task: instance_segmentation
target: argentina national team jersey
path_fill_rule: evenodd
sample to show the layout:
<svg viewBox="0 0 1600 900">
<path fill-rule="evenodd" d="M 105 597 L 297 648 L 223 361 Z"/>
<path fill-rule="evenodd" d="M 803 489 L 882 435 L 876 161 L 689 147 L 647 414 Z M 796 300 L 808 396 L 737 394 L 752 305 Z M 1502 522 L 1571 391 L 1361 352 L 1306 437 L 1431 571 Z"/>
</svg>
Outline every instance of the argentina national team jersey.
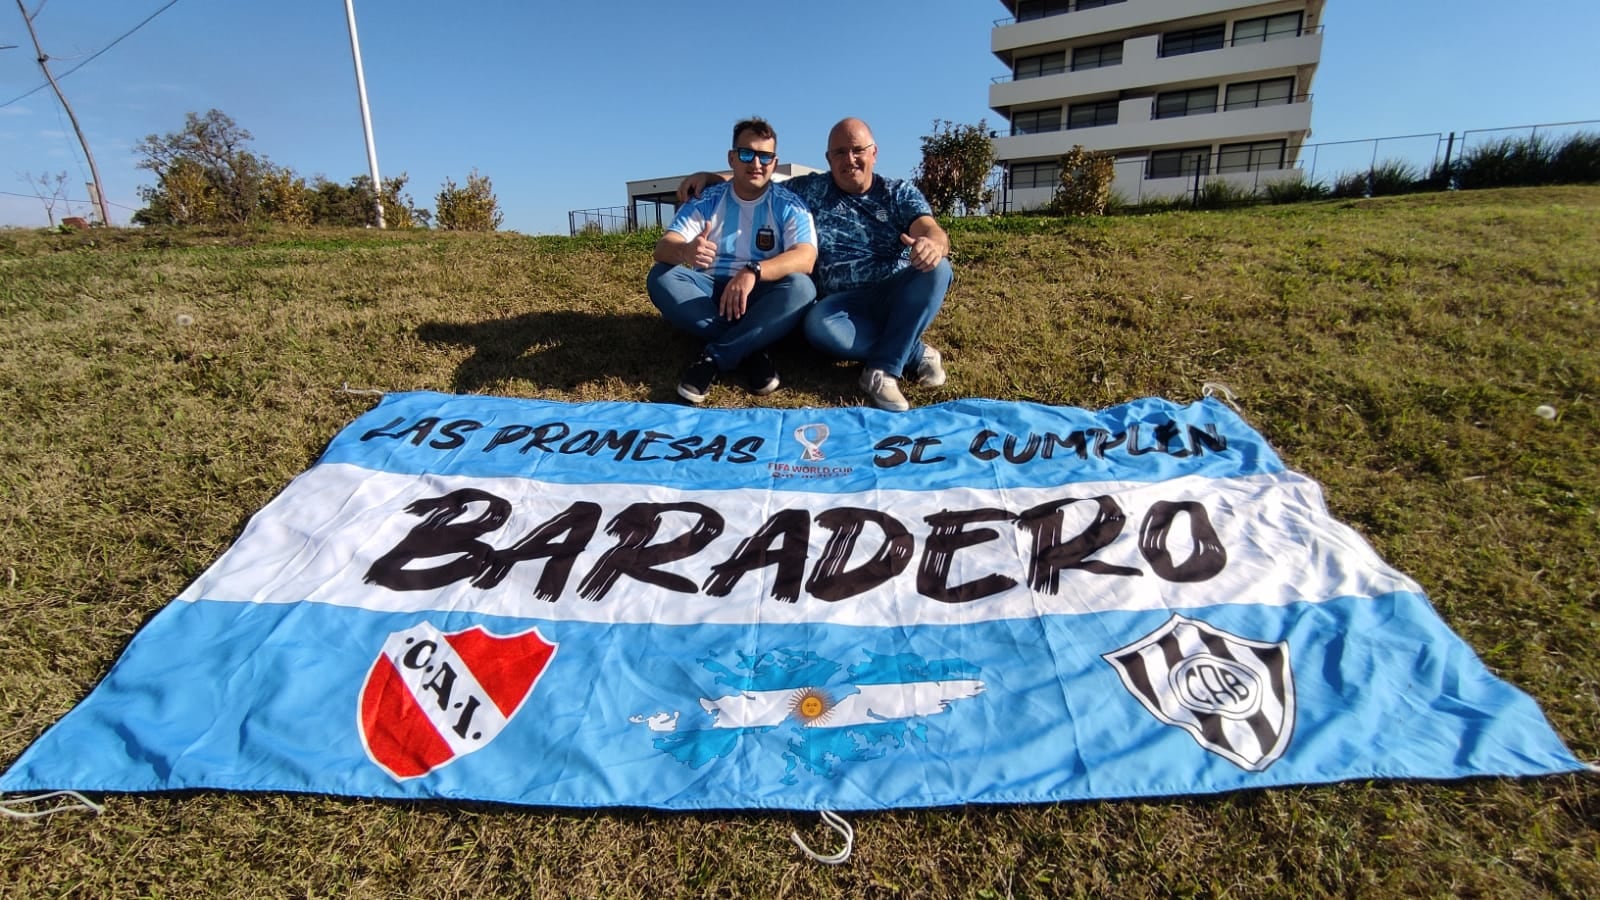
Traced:
<svg viewBox="0 0 1600 900">
<path fill-rule="evenodd" d="M 916 186 L 902 180 L 874 176 L 870 188 L 859 196 L 839 190 L 828 172 L 796 176 L 785 185 L 803 200 L 814 216 L 820 237 L 818 260 L 814 270 L 819 296 L 877 283 L 910 264 L 908 255 L 900 237 L 918 216 L 932 216 L 931 207 Z"/>
<path fill-rule="evenodd" d="M 708 273 L 714 277 L 732 277 L 748 262 L 766 260 L 801 244 L 817 244 L 813 218 L 800 198 L 778 184 L 771 184 L 759 198 L 747 202 L 734 193 L 730 182 L 708 187 L 699 197 L 681 208 L 668 230 L 691 240 L 706 231 L 717 246 L 717 257 Z"/>
</svg>

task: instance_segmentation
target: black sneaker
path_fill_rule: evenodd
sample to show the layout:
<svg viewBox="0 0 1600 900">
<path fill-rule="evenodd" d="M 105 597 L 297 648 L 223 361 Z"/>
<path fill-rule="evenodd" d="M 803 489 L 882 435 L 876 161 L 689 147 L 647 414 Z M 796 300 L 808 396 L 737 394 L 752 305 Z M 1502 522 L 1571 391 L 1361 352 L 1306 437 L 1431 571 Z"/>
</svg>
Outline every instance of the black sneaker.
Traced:
<svg viewBox="0 0 1600 900">
<path fill-rule="evenodd" d="M 758 396 L 765 396 L 775 391 L 780 385 L 779 375 L 768 353 L 764 351 L 758 351 L 747 356 L 740 365 L 740 370 L 744 377 L 748 388 L 751 393 Z"/>
<path fill-rule="evenodd" d="M 702 353 L 695 361 L 685 368 L 680 377 L 677 392 L 681 397 L 693 404 L 699 404 L 705 401 L 711 388 L 719 378 L 719 366 L 708 354 Z"/>
</svg>

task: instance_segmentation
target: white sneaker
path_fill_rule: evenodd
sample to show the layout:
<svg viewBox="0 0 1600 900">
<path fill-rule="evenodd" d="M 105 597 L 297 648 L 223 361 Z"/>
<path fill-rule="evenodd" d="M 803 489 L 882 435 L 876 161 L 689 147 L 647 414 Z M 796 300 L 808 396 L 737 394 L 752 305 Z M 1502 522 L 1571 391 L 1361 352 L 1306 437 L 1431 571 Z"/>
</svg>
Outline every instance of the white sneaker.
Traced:
<svg viewBox="0 0 1600 900">
<path fill-rule="evenodd" d="M 915 373 L 918 384 L 925 387 L 939 387 L 946 383 L 946 373 L 942 365 L 942 357 L 939 351 L 929 345 L 924 344 L 924 351 L 922 357 L 916 366 Z"/>
<path fill-rule="evenodd" d="M 877 407 L 890 411 L 907 411 L 909 404 L 900 390 L 896 379 L 880 369 L 870 368 L 864 370 L 858 384 L 871 398 Z"/>
</svg>

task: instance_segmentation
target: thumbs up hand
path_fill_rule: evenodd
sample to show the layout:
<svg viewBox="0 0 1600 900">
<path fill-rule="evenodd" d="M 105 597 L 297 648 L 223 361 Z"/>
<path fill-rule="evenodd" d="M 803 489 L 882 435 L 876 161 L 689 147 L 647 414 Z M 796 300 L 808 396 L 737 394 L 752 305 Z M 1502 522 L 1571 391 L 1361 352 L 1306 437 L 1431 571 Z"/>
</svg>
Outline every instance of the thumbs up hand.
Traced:
<svg viewBox="0 0 1600 900">
<path fill-rule="evenodd" d="M 717 245 L 709 237 L 711 229 L 711 220 L 707 219 L 703 231 L 686 244 L 686 259 L 684 264 L 696 269 L 709 269 L 715 261 L 717 254 Z"/>
<path fill-rule="evenodd" d="M 910 249 L 909 260 L 912 266 L 919 271 L 931 271 L 948 252 L 948 247 L 933 238 L 926 236 L 913 237 L 903 232 L 900 236 L 901 243 Z"/>
</svg>

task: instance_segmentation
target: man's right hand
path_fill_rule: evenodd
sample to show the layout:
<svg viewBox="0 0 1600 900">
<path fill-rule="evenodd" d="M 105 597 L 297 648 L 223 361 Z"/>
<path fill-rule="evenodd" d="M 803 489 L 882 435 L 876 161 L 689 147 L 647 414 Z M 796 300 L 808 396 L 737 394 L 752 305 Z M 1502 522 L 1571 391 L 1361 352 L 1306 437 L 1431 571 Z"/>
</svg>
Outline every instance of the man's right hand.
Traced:
<svg viewBox="0 0 1600 900">
<path fill-rule="evenodd" d="M 717 247 L 715 243 L 709 239 L 709 221 L 707 227 L 692 240 L 685 243 L 684 257 L 683 264 L 692 268 L 703 270 L 709 269 L 715 261 Z"/>
</svg>

